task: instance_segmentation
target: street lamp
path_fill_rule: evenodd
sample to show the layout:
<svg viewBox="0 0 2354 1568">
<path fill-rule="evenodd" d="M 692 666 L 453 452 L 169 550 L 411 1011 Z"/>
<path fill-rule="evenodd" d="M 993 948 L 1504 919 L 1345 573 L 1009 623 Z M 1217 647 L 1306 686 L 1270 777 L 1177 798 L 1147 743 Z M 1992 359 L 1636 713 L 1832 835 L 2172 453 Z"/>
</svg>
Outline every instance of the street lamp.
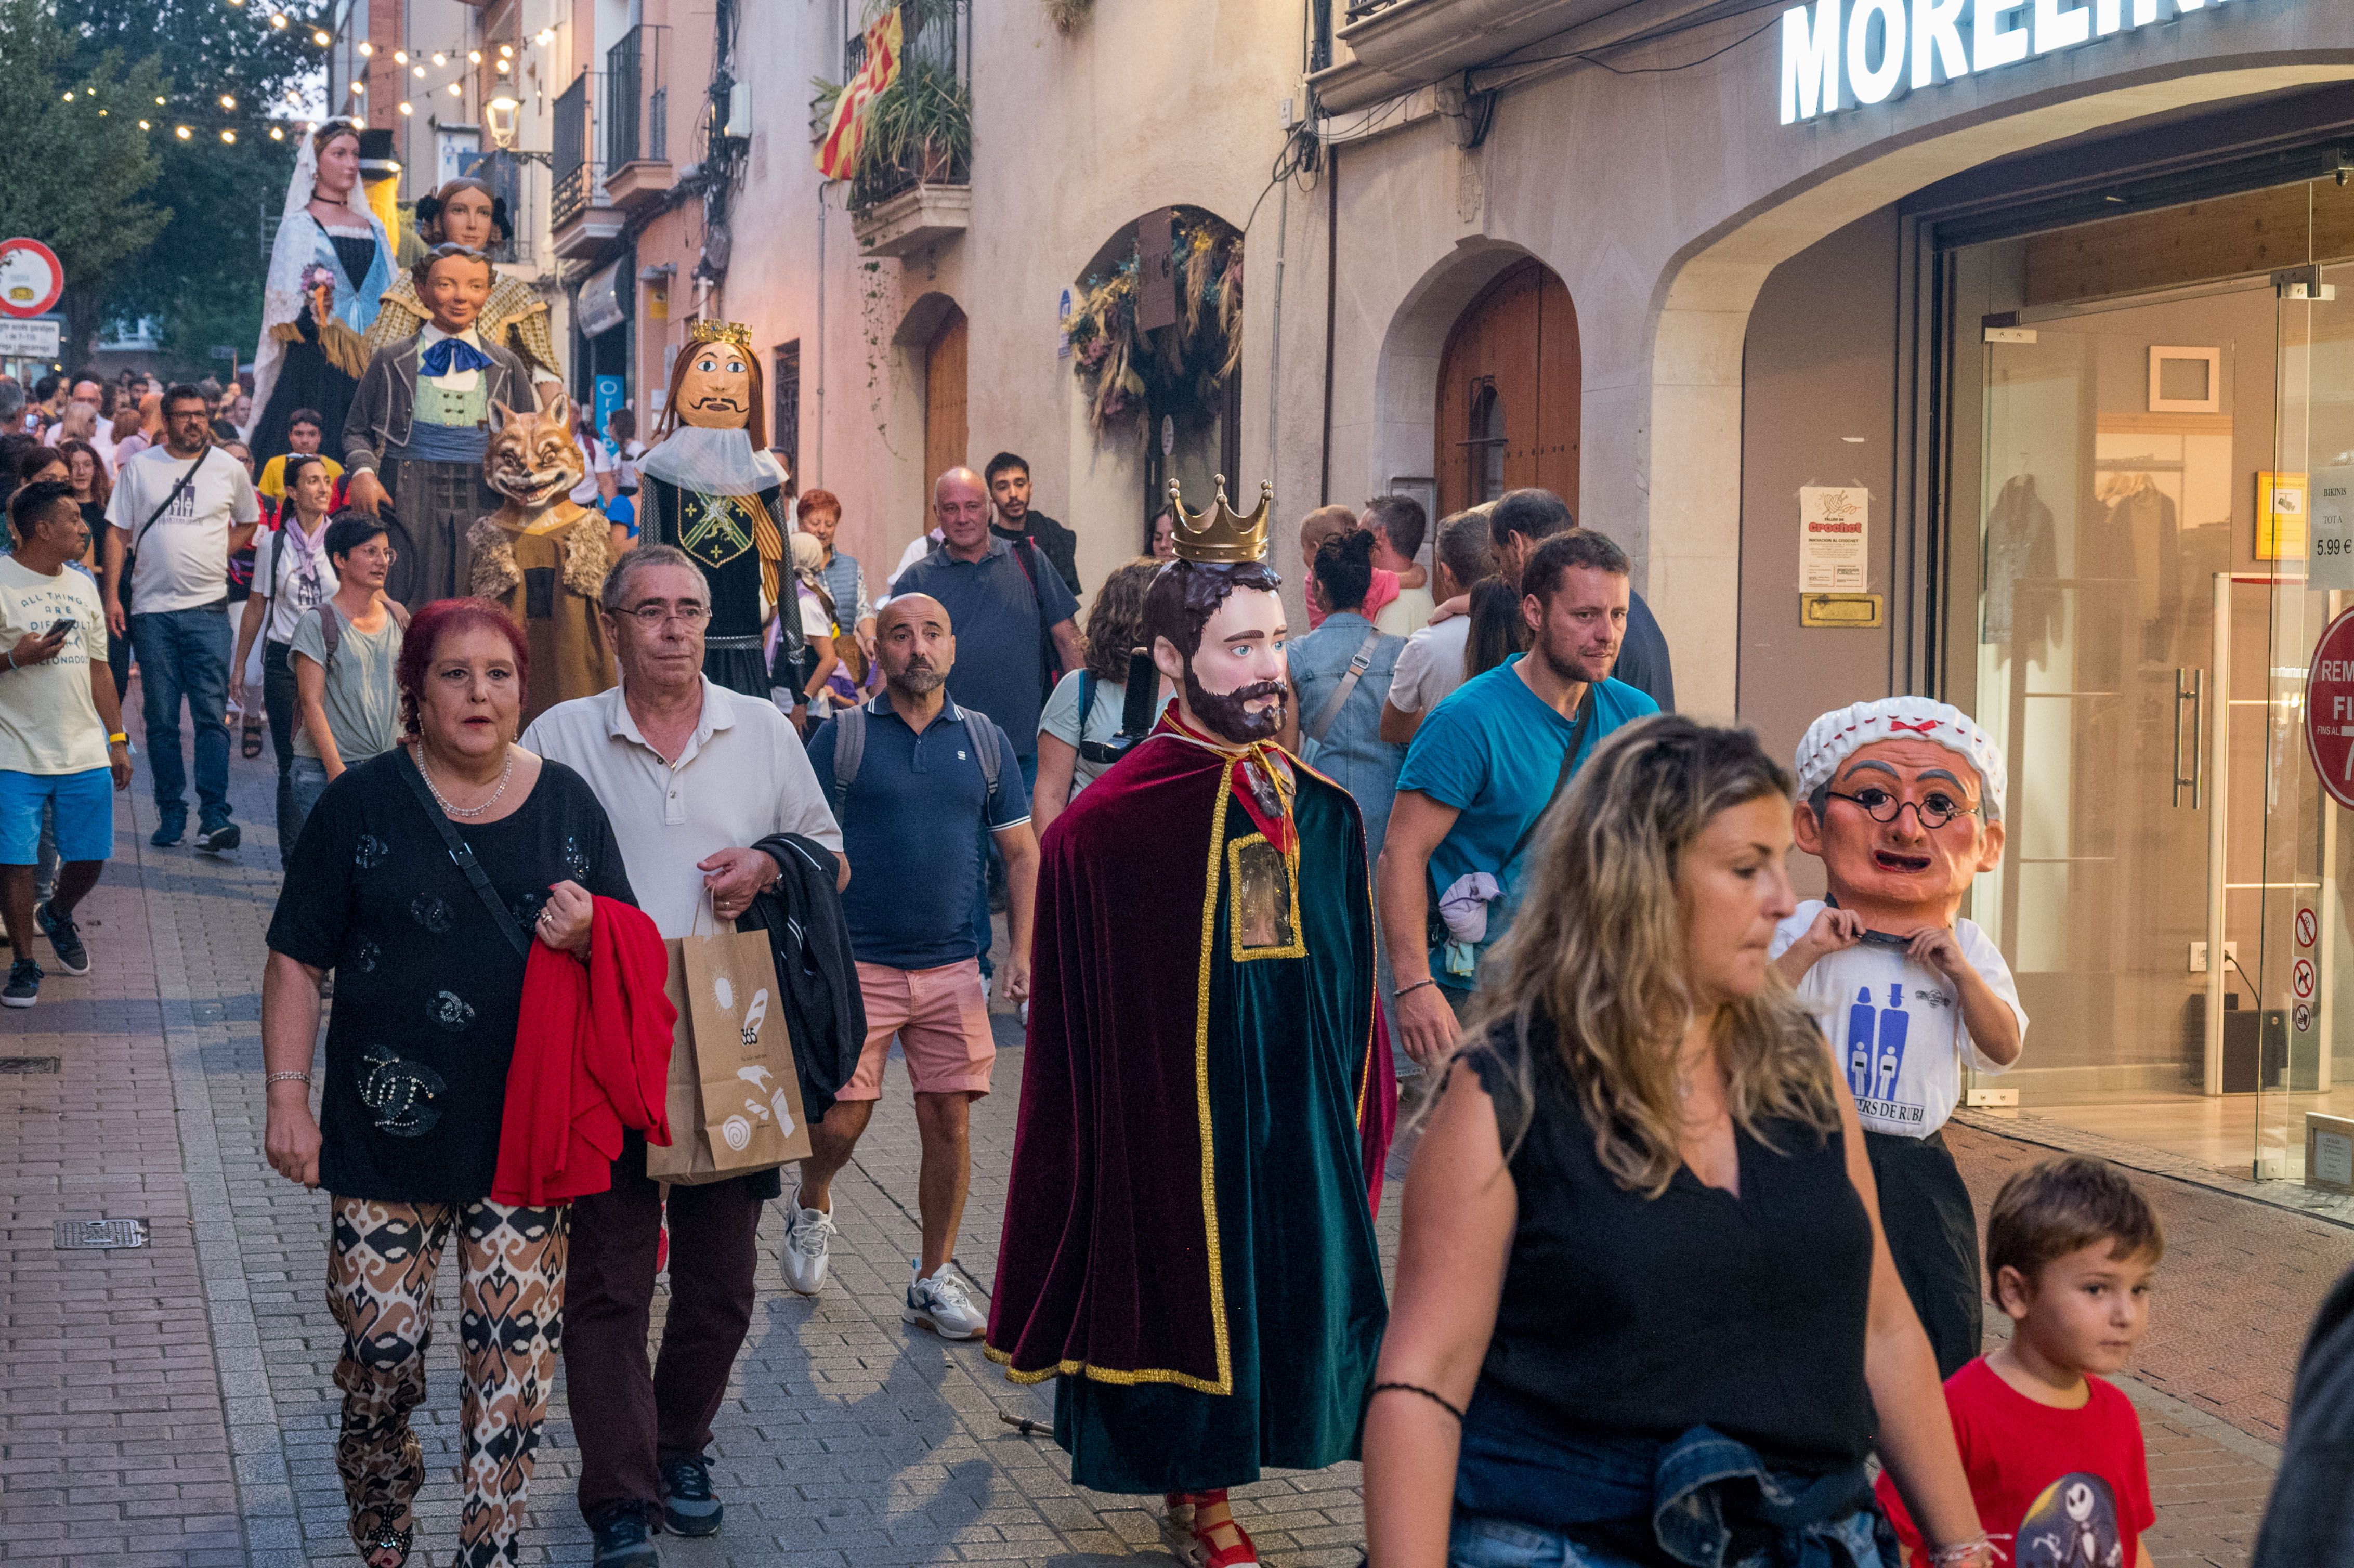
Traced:
<svg viewBox="0 0 2354 1568">
<path fill-rule="evenodd" d="M 488 130 L 494 145 L 502 152 L 512 151 L 516 138 L 520 102 L 514 97 L 503 92 L 488 101 L 484 107 Z"/>
</svg>

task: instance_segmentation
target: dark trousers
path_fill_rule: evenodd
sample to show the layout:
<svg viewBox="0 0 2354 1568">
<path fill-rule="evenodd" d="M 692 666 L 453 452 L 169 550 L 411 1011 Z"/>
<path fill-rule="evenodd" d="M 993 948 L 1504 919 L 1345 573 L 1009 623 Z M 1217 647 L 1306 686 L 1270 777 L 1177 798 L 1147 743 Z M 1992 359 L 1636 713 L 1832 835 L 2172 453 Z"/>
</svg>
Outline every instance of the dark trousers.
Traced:
<svg viewBox="0 0 2354 1568">
<path fill-rule="evenodd" d="M 1943 1381 L 1981 1353 L 1983 1329 L 1982 1285 L 1977 1226 L 1971 1197 L 1941 1132 L 1918 1139 L 1865 1131 L 1864 1138 L 1878 1192 L 1882 1220 L 1895 1266 L 1929 1340 Z"/>
<path fill-rule="evenodd" d="M 265 640 L 263 650 L 263 702 L 277 765 L 275 812 L 281 866 L 291 857 L 302 819 L 296 810 L 292 777 L 294 728 L 299 703 L 296 679 L 291 666 L 289 645 Z"/>
<path fill-rule="evenodd" d="M 154 799 L 163 825 L 185 824 L 187 810 L 179 714 L 185 699 L 193 729 L 194 770 L 201 828 L 208 832 L 231 821 L 227 793 L 230 738 L 225 717 L 231 638 L 225 603 L 165 612 L 131 614 L 127 621 L 142 673 L 143 716 Z"/>
<path fill-rule="evenodd" d="M 649 1369 L 648 1337 L 663 1204 L 661 1186 L 645 1177 L 643 1140 L 632 1134 L 615 1169 L 612 1190 L 574 1202 L 563 1340 L 567 1394 L 580 1462 L 578 1499 L 586 1518 L 616 1502 L 658 1503 L 658 1467 L 670 1458 L 705 1453 L 755 1305 L 756 1232 L 763 1204 L 743 1179 L 668 1190 L 670 1301 L 658 1361 Z"/>
</svg>

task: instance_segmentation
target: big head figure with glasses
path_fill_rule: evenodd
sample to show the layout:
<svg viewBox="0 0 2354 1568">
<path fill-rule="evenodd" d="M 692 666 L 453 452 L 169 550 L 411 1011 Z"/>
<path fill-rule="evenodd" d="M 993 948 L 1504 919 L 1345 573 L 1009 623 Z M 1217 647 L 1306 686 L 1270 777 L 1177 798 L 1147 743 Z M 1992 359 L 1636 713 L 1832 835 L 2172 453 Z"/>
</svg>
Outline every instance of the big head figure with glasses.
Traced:
<svg viewBox="0 0 2354 1568">
<path fill-rule="evenodd" d="M 1829 898 L 1804 903 L 1776 929 L 1774 963 L 1822 1024 L 1854 1097 L 1877 1179 L 1893 1255 L 1938 1358 L 1941 1376 L 1950 1376 L 1978 1353 L 1981 1323 L 1975 1214 L 1939 1130 L 1962 1096 L 1964 1062 L 1984 1074 L 2001 1073 L 2020 1056 L 2027 1022 L 2010 971 L 1995 945 L 1958 910 L 1977 874 L 1999 865 L 2003 847 L 2004 758 L 1993 739 L 1955 707 L 1908 695 L 1856 705 L 1818 718 L 1797 750 L 1793 840 L 1823 863 Z"/>
</svg>

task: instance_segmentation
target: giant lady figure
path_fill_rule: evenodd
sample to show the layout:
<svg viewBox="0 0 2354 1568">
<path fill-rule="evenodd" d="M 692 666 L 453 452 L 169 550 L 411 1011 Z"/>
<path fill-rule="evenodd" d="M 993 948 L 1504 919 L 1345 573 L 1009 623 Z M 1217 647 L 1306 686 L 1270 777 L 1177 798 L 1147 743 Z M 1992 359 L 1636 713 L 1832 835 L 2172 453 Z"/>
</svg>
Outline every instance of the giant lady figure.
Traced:
<svg viewBox="0 0 2354 1568">
<path fill-rule="evenodd" d="M 253 404 L 258 412 L 247 440 L 258 465 L 288 451 L 288 418 L 298 408 L 314 409 L 323 417 L 321 450 L 338 452 L 346 411 L 370 355 L 362 337 L 376 315 L 380 297 L 393 277 L 395 258 L 391 239 L 368 206 L 362 187 L 357 122 L 330 119 L 302 143 L 271 256 L 265 293 L 264 325 L 257 354 Z"/>
</svg>

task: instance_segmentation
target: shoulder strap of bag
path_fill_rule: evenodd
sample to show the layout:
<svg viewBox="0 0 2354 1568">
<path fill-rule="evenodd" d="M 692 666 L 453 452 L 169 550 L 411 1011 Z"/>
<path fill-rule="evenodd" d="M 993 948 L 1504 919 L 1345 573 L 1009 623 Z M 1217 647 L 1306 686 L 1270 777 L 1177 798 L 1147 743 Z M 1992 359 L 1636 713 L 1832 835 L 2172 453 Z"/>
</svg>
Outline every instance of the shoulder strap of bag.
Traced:
<svg viewBox="0 0 2354 1568">
<path fill-rule="evenodd" d="M 332 670 L 340 641 L 340 623 L 330 600 L 323 600 L 315 609 L 321 622 L 324 658 L 322 663 L 323 673 Z"/>
<path fill-rule="evenodd" d="M 833 755 L 834 778 L 842 806 L 846 809 L 849 791 L 858 774 L 862 763 L 867 715 L 864 705 L 861 703 L 837 712 L 832 719 L 835 726 Z"/>
<path fill-rule="evenodd" d="M 1351 695 L 1370 665 L 1377 645 L 1383 634 L 1377 627 L 1370 627 L 1335 690 L 1321 706 L 1310 724 L 1308 732 L 1310 738 L 1320 746 Z"/>
<path fill-rule="evenodd" d="M 1547 814 L 1564 790 L 1574 773 L 1598 701 L 1598 682 L 1588 687 L 1579 715 L 1573 727 L 1566 748 L 1552 789 L 1543 807 L 1531 818 L 1499 869 L 1500 877 L 1504 866 L 1511 864 L 1528 845 Z"/>
<path fill-rule="evenodd" d="M 997 789 L 1001 768 L 1001 758 L 989 716 L 974 710 L 960 707 L 960 716 L 983 776 L 988 794 L 993 797 Z"/>
<path fill-rule="evenodd" d="M 499 897 L 467 843 L 432 797 L 412 751 L 405 746 L 400 747 L 402 761 L 397 769 L 417 801 L 439 832 L 453 863 L 457 865 L 491 916 L 494 924 L 520 957 L 529 957 L 531 939 Z"/>
<path fill-rule="evenodd" d="M 183 473 L 164 498 L 150 514 L 133 535 L 130 547 L 134 554 L 144 535 L 164 511 L 169 509 L 190 486 L 196 473 L 208 458 L 213 447 L 208 441 L 197 457 Z"/>
</svg>

